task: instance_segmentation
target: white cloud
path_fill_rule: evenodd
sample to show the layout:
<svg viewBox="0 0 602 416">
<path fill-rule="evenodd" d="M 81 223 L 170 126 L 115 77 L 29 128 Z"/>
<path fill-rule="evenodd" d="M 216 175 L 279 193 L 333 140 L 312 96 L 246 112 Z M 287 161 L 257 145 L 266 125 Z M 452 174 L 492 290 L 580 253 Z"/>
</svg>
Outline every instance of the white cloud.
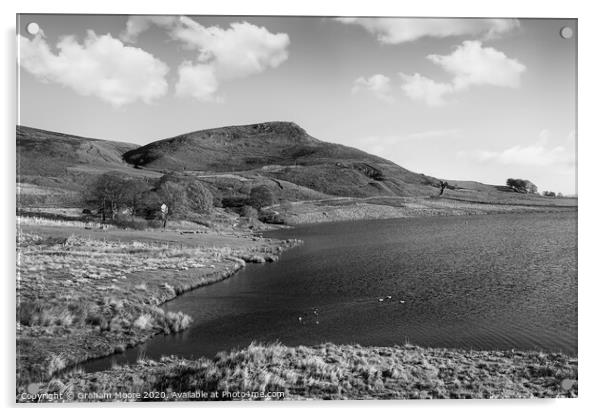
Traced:
<svg viewBox="0 0 602 416">
<path fill-rule="evenodd" d="M 486 39 L 493 38 L 519 27 L 519 21 L 515 19 L 466 19 L 454 18 L 450 19 L 422 18 L 339 18 L 334 19 L 345 24 L 355 24 L 361 26 L 376 37 L 379 42 L 386 44 L 396 44 L 413 41 L 425 37 L 441 38 L 453 36 L 481 36 Z"/>
<path fill-rule="evenodd" d="M 390 78 L 381 74 L 375 74 L 368 78 L 361 77 L 356 79 L 353 83 L 352 94 L 356 94 L 362 91 L 368 91 L 376 96 L 380 100 L 390 103 L 394 102 L 394 99 L 391 94 Z"/>
<path fill-rule="evenodd" d="M 122 40 L 133 43 L 137 41 L 139 35 L 149 29 L 153 24 L 159 26 L 170 26 L 175 23 L 177 18 L 174 16 L 152 16 L 138 15 L 136 16 L 130 16 L 126 24 L 126 29 L 120 36 Z"/>
<path fill-rule="evenodd" d="M 39 35 L 30 40 L 18 34 L 20 64 L 23 68 L 42 81 L 56 83 L 70 88 L 83 96 L 95 96 L 117 107 L 140 100 L 149 103 L 167 93 L 168 86 L 165 76 L 169 70 L 168 66 L 149 53 L 137 47 L 125 46 L 120 40 L 113 38 L 110 34 L 98 36 L 92 31 L 88 31 L 82 45 L 72 36 L 63 37 L 56 45 L 57 53 L 55 54 L 45 40 Z"/>
<path fill-rule="evenodd" d="M 271 33 L 264 27 L 259 27 L 247 22 L 231 23 L 227 29 L 216 26 L 206 27 L 185 16 L 162 20 L 158 20 L 151 17 L 135 16 L 128 19 L 128 26 L 123 36 L 126 39 L 134 39 L 153 24 L 165 28 L 171 38 L 182 43 L 185 48 L 198 52 L 196 66 L 188 62 L 181 65 L 179 73 L 187 78 L 178 80 L 176 91 L 178 96 L 189 96 L 206 101 L 215 101 L 220 83 L 231 79 L 242 78 L 261 73 L 268 69 L 280 66 L 288 57 L 289 36 L 284 33 Z"/>
<path fill-rule="evenodd" d="M 240 78 L 259 73 L 269 68 L 275 68 L 284 62 L 288 57 L 287 48 L 290 42 L 288 35 L 283 33 L 272 34 L 264 27 L 258 27 L 247 22 L 235 23 L 230 24 L 230 28 L 224 29 L 215 26 L 207 28 L 188 18 L 182 17 L 179 24 L 172 33 L 173 37 L 182 41 L 189 47 L 197 49 L 199 53 L 199 61 L 206 63 L 211 63 L 222 78 Z"/>
<path fill-rule="evenodd" d="M 222 99 L 216 95 L 219 85 L 214 69 L 211 65 L 201 64 L 195 64 L 189 61 L 185 61 L 178 69 L 179 76 L 175 88 L 177 96 L 184 97 L 189 96 L 202 101 L 221 101 Z"/>
<path fill-rule="evenodd" d="M 465 41 L 449 55 L 428 55 L 427 58 L 454 76 L 453 83 L 455 89 L 462 89 L 474 85 L 491 85 L 501 87 L 510 87 L 515 88 L 519 86 L 521 73 L 525 71 L 526 67 L 515 59 L 508 58 L 505 54 L 491 47 L 483 47 L 480 41 Z"/>
<path fill-rule="evenodd" d="M 428 106 L 439 106 L 445 103 L 443 96 L 454 91 L 453 85 L 444 83 L 439 83 L 432 80 L 417 73 L 410 75 L 401 73 L 399 74 L 402 79 L 402 84 L 401 89 L 411 99 L 424 101 Z"/>
<path fill-rule="evenodd" d="M 472 159 L 482 163 L 490 163 L 492 162 L 504 165 L 510 165 L 536 167 L 544 167 L 555 166 L 561 169 L 573 167 L 575 163 L 575 153 L 573 148 L 568 148 L 562 145 L 552 146 L 549 145 L 549 132 L 546 130 L 541 130 L 539 138 L 535 143 L 526 146 L 518 145 L 499 151 L 478 150 L 472 151 L 462 151 L 458 152 L 458 156 Z"/>
<path fill-rule="evenodd" d="M 420 74 L 408 75 L 400 73 L 402 80 L 402 89 L 407 96 L 416 100 L 421 100 L 432 106 L 438 106 L 445 103 L 445 96 L 468 88 L 472 86 L 480 86 L 487 85 L 501 87 L 517 88 L 520 84 L 520 76 L 527 68 L 518 61 L 508 57 L 503 53 L 491 47 L 484 47 L 480 41 L 465 41 L 449 55 L 428 55 L 427 59 L 439 66 L 453 77 L 450 82 L 437 82 Z"/>
</svg>

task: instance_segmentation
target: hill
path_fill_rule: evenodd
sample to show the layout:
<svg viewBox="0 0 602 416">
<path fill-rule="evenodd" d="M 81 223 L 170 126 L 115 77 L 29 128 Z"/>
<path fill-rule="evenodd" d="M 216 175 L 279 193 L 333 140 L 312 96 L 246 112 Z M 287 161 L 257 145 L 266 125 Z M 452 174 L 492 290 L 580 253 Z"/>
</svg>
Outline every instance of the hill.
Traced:
<svg viewBox="0 0 602 416">
<path fill-rule="evenodd" d="M 268 122 L 257 124 L 227 127 L 198 131 L 151 143 L 124 153 L 124 160 L 132 165 L 157 170 L 179 170 L 224 173 L 229 172 L 254 172 L 264 177 L 290 182 L 328 195 L 365 197 L 370 196 L 400 196 L 423 195 L 439 180 L 411 172 L 387 160 L 350 147 L 321 141 L 309 135 L 299 126 L 290 122 Z"/>
<path fill-rule="evenodd" d="M 83 137 L 38 129 L 25 126 L 16 126 L 16 177 L 20 202 L 29 205 L 62 205 L 71 206 L 79 203 L 79 193 L 97 175 L 111 171 L 119 171 L 131 176 L 160 176 L 153 172 L 139 172 L 123 161 L 123 153 L 136 148 L 135 144 Z"/>
<path fill-rule="evenodd" d="M 17 154 L 17 174 L 28 176 L 62 176 L 68 173 L 69 168 L 80 166 L 109 168 L 125 166 L 122 157 L 123 153 L 136 148 L 136 144 L 109 141 L 64 134 L 23 126 L 17 126 L 16 132 Z"/>
<path fill-rule="evenodd" d="M 117 171 L 126 176 L 158 178 L 166 173 L 177 171 L 202 181 L 211 191 L 217 201 L 228 201 L 229 206 L 244 203 L 253 187 L 263 185 L 271 189 L 278 206 L 285 201 L 315 201 L 308 205 L 294 205 L 293 210 L 301 212 L 312 211 L 311 216 L 326 220 L 337 218 L 365 217 L 367 211 L 374 213 L 377 205 L 402 207 L 412 202 L 407 198 L 437 197 L 439 179 L 410 171 L 390 161 L 353 148 L 316 139 L 296 124 L 289 122 L 267 122 L 257 124 L 216 128 L 188 133 L 140 146 L 134 144 L 81 137 L 21 126 L 17 126 L 17 181 L 21 204 L 32 206 L 66 206 L 81 207 L 81 193 L 95 176 L 111 171 Z M 545 198 L 534 195 L 519 194 L 504 186 L 494 186 L 468 181 L 450 181 L 444 196 L 446 200 L 483 204 L 526 205 L 576 205 L 575 200 Z M 335 207 L 339 211 L 331 216 L 325 206 Z M 276 207 L 275 212 L 290 211 L 290 207 Z M 388 215 L 402 215 L 396 211 Z M 350 210 L 358 211 L 351 216 Z M 357 208 L 360 201 L 363 209 Z"/>
</svg>

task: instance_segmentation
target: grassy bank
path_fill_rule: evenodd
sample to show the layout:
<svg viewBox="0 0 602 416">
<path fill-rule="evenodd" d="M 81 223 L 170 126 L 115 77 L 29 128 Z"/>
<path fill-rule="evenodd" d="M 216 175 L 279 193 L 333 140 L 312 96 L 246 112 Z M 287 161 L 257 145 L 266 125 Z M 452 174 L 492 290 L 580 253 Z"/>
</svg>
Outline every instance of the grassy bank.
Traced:
<svg viewBox="0 0 602 416">
<path fill-rule="evenodd" d="M 181 331 L 191 323 L 190 317 L 181 313 L 165 312 L 158 306 L 183 292 L 227 278 L 248 262 L 275 261 L 282 250 L 299 242 L 272 240 L 233 230 L 228 234 L 209 230 L 193 230 L 143 231 L 112 229 L 102 231 L 88 229 L 62 221 L 35 223 L 23 221 L 17 237 L 17 383 L 21 388 L 28 383 L 47 380 L 58 371 L 91 358 L 109 355 L 142 342 L 155 334 Z"/>
<path fill-rule="evenodd" d="M 408 345 L 401 347 L 368 347 L 326 344 L 314 347 L 287 347 L 279 344 L 265 345 L 250 344 L 246 349 L 220 353 L 213 359 L 185 360 L 172 357 L 164 358 L 158 362 L 140 360 L 137 364 L 95 373 L 72 371 L 34 388 L 41 394 L 55 394 L 56 400 L 74 401 L 205 400 L 272 399 L 296 400 L 315 399 L 410 399 L 576 397 L 578 393 L 577 360 L 562 354 L 534 352 L 471 351 L 423 348 Z M 33 401 L 35 396 L 17 395 L 17 401 Z"/>
<path fill-rule="evenodd" d="M 517 194 L 506 198 L 484 199 L 479 195 L 466 195 L 459 192 L 450 192 L 450 196 L 440 197 L 386 197 L 352 198 L 342 197 L 308 201 L 299 201 L 291 203 L 286 206 L 276 205 L 269 208 L 283 218 L 285 223 L 294 225 L 301 224 L 362 220 L 436 216 L 476 215 L 509 213 L 556 212 L 560 210 L 571 211 L 577 209 L 577 200 L 573 198 L 547 198 Z"/>
</svg>

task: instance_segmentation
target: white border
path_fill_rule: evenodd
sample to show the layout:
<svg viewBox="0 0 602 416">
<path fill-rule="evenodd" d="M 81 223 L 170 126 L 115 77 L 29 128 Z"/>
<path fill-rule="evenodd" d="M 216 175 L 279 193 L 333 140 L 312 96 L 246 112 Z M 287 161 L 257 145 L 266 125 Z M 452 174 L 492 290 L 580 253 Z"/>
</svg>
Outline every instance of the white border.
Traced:
<svg viewBox="0 0 602 416">
<path fill-rule="evenodd" d="M 289 14 L 337 16 L 378 15 L 410 16 L 564 17 L 579 18 L 579 291 L 579 400 L 520 401 L 510 400 L 499 401 L 375 402 L 298 403 L 273 406 L 268 403 L 226 404 L 198 404 L 194 407 L 177 407 L 176 412 L 213 412 L 252 415 L 273 412 L 295 414 L 342 412 L 363 415 L 368 411 L 431 414 L 501 414 L 531 412 L 553 414 L 586 413 L 596 405 L 602 371 L 600 367 L 600 303 L 602 275 L 595 258 L 600 255 L 600 187 L 600 117 L 600 79 L 602 72 L 600 61 L 600 17 L 593 2 L 573 0 L 562 1 L 528 2 L 524 0 L 485 1 L 465 0 L 424 0 L 404 3 L 384 0 L 350 1 L 305 0 L 294 3 L 281 0 L 197 1 L 172 0 L 157 2 L 128 3 L 122 0 L 105 0 L 93 3 L 73 0 L 6 0 L 1 3 L 2 36 L 4 60 L 1 67 L 4 97 L 0 100 L 3 131 L 1 156 L 3 160 L 2 202 L 0 210 L 4 225 L 2 255 L 4 294 L 3 310 L 5 335 L 1 344 L 4 360 L 1 391 L 3 405 L 14 408 L 14 275 L 15 127 L 16 114 L 15 97 L 16 89 L 14 33 L 16 13 L 97 13 L 120 14 L 136 13 L 151 14 L 263 14 L 276 15 Z M 83 412 L 97 414 L 132 411 L 131 406 L 110 405 L 81 409 L 82 406 L 31 408 L 25 410 L 56 414 Z M 167 407 L 143 408 L 145 412 L 161 414 Z"/>
</svg>

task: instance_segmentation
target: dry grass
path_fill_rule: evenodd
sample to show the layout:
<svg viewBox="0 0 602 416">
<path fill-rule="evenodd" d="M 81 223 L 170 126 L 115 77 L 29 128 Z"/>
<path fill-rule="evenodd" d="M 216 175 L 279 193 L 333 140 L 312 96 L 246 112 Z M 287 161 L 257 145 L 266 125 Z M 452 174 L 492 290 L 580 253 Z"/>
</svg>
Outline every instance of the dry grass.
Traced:
<svg viewBox="0 0 602 416">
<path fill-rule="evenodd" d="M 24 225 L 41 226 L 71 227 L 82 228 L 90 228 L 94 227 L 97 228 L 101 228 L 101 225 L 98 223 L 92 223 L 84 221 L 78 220 L 67 220 L 53 219 L 41 217 L 33 216 L 19 216 L 17 222 L 18 226 Z M 107 224 L 103 224 L 102 227 L 104 229 L 108 229 L 113 228 L 113 225 Z"/>
<path fill-rule="evenodd" d="M 399 218 L 412 217 L 471 215 L 528 212 L 541 212 L 576 209 L 577 204 L 575 199 L 556 199 L 532 197 L 524 199 L 510 198 L 497 200 L 493 199 L 486 201 L 478 195 L 454 195 L 447 197 L 409 197 L 331 198 L 320 200 L 294 202 L 286 212 L 286 224 L 297 224 L 360 220 Z M 275 205 L 271 209 L 276 212 L 283 211 L 279 205 Z"/>
<path fill-rule="evenodd" d="M 241 392 L 257 393 L 249 398 L 266 399 L 268 393 L 283 392 L 282 399 L 407 399 L 575 397 L 578 393 L 577 360 L 561 354 L 533 352 L 495 351 L 471 351 L 423 348 L 407 345 L 403 347 L 368 347 L 326 344 L 314 347 L 301 346 L 292 348 L 280 344 L 262 345 L 253 343 L 246 349 L 220 353 L 213 359 L 203 359 L 192 361 L 169 357 L 157 362 L 141 359 L 137 365 L 88 374 L 80 372 L 59 377 L 55 382 L 58 386 L 69 385 L 76 392 L 111 394 L 122 392 L 158 391 L 167 393 L 163 400 L 183 400 L 174 393 L 202 391 L 219 393 L 215 399 L 226 400 L 236 399 Z M 42 388 L 51 393 L 53 386 L 49 384 Z"/>
<path fill-rule="evenodd" d="M 163 270 L 183 270 L 209 268 L 216 262 L 226 258 L 239 256 L 244 258 L 250 255 L 238 252 L 229 247 L 185 247 L 179 244 L 139 242 L 141 241 L 124 242 L 84 238 L 73 235 L 65 239 L 56 238 L 44 239 L 38 235 L 25 233 L 18 240 L 20 260 L 18 266 L 18 274 L 31 280 L 45 279 L 45 276 L 54 272 L 61 272 L 64 279 L 61 283 L 69 285 L 79 282 L 85 282 L 89 279 L 115 282 L 115 279 L 126 279 L 125 275 L 137 272 Z"/>
<path fill-rule="evenodd" d="M 52 373 L 90 358 L 107 355 L 144 341 L 155 334 L 178 332 L 190 325 L 192 319 L 183 313 L 165 312 L 159 305 L 183 292 L 227 278 L 246 263 L 243 259 L 261 255 L 273 260 L 283 246 L 280 242 L 256 238 L 248 235 L 232 238 L 240 244 L 237 250 L 228 246 L 202 245 L 205 236 L 196 235 L 197 245 L 152 240 L 152 233 L 137 232 L 148 237 L 146 241 L 120 241 L 108 239 L 113 230 L 91 236 L 72 235 L 65 237 L 42 235 L 32 232 L 21 232 L 17 239 L 17 346 L 18 350 L 17 375 L 19 384 L 44 380 Z M 164 239 L 178 234 L 174 232 L 161 234 Z M 59 365 L 56 357 L 60 357 L 64 365 Z"/>
</svg>

